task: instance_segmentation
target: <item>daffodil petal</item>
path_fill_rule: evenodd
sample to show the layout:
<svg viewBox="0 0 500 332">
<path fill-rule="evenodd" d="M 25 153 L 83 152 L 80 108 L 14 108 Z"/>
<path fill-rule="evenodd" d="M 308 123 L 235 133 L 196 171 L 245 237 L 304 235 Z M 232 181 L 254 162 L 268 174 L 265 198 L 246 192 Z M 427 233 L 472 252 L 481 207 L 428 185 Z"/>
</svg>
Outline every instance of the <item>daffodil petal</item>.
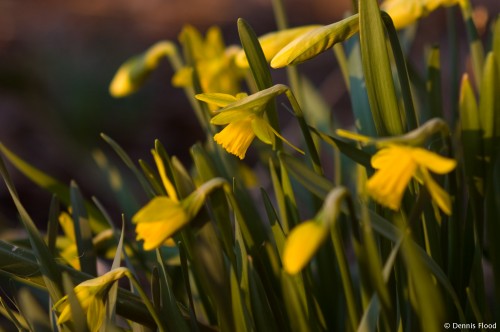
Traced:
<svg viewBox="0 0 500 332">
<path fill-rule="evenodd" d="M 199 94 L 195 95 L 195 98 L 201 101 L 221 107 L 224 107 L 238 100 L 238 98 L 230 94 L 220 93 L 201 93 L 203 94 Z"/>
<path fill-rule="evenodd" d="M 456 160 L 444 157 L 437 154 L 433 152 L 420 148 L 413 148 L 411 153 L 413 158 L 415 159 L 418 164 L 430 170 L 435 173 L 440 174 L 445 174 L 450 172 L 455 168 L 457 164 Z"/>
<path fill-rule="evenodd" d="M 131 220 L 135 223 L 151 223 L 161 221 L 167 221 L 172 219 L 176 219 L 180 218 L 185 217 L 185 213 L 182 208 L 180 203 L 173 200 L 165 196 L 159 196 L 154 198 L 134 215 Z"/>
<path fill-rule="evenodd" d="M 367 181 L 366 192 L 377 202 L 394 210 L 398 210 L 399 209 L 404 192 L 417 167 L 416 163 L 412 160 L 410 156 L 402 154 L 399 159 L 398 162 L 389 167 L 382 168 L 376 171 L 374 175 Z"/>
<path fill-rule="evenodd" d="M 312 258 L 315 254 L 320 246 L 325 240 L 329 233 L 329 228 L 313 220 L 309 220 L 300 224 L 291 231 L 285 243 L 283 255 L 283 266 L 286 272 L 290 274 L 295 274 L 301 271 L 304 267 Z"/>
<path fill-rule="evenodd" d="M 247 150 L 251 143 L 255 137 L 255 134 L 252 128 L 252 119 L 253 118 L 249 117 L 243 120 L 229 123 L 223 130 L 214 136 L 214 140 L 230 153 L 235 155 L 239 157 L 240 159 L 244 159 Z"/>
<path fill-rule="evenodd" d="M 210 120 L 211 124 L 218 125 L 223 125 L 243 120 L 248 117 L 254 115 L 252 111 L 246 110 L 228 110 L 230 111 L 225 111 L 219 112 Z"/>
<path fill-rule="evenodd" d="M 96 300 L 90 302 L 89 305 L 87 312 L 87 323 L 89 328 L 91 332 L 98 332 L 103 322 L 103 320 L 105 313 L 104 305 L 102 300 L 100 299 L 94 299 Z"/>
<path fill-rule="evenodd" d="M 423 178 L 425 186 L 426 186 L 433 200 L 446 215 L 451 215 L 451 199 L 448 193 L 441 187 L 437 183 L 428 172 L 426 169 L 420 168 L 420 172 Z"/>
<path fill-rule="evenodd" d="M 398 147 L 392 146 L 394 147 L 390 147 L 384 148 L 378 151 L 371 159 L 371 164 L 373 168 L 378 169 L 389 167 L 393 165 L 398 162 L 398 158 L 400 158 L 400 154 L 398 150 L 399 148 L 402 153 L 407 152 L 404 147 Z"/>
<path fill-rule="evenodd" d="M 255 117 L 252 121 L 252 128 L 256 136 L 263 142 L 270 145 L 274 144 L 275 140 L 275 137 L 273 132 L 268 123 L 263 119 L 259 117 Z"/>
</svg>

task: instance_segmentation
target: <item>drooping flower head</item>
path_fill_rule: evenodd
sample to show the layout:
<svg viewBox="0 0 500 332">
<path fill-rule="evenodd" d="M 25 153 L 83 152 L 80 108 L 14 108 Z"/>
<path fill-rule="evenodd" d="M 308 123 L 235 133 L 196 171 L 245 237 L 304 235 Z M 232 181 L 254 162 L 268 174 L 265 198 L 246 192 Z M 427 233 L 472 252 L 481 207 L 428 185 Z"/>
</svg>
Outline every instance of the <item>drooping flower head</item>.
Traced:
<svg viewBox="0 0 500 332">
<path fill-rule="evenodd" d="M 205 39 L 201 36 L 200 32 L 190 25 L 186 25 L 183 29 L 179 37 L 179 39 L 184 46 L 189 49 L 192 56 L 193 66 L 189 66 L 186 66 L 177 71 L 172 80 L 173 85 L 179 87 L 185 87 L 192 86 L 192 79 L 193 67 L 196 67 L 198 73 L 201 86 L 203 92 L 222 92 L 230 94 L 236 94 L 240 89 L 240 85 L 241 81 L 244 77 L 244 71 L 235 64 L 235 58 L 240 48 L 236 46 L 226 47 L 223 40 L 221 30 L 217 27 L 212 27 L 207 31 Z"/>
<path fill-rule="evenodd" d="M 449 215 L 451 214 L 451 200 L 449 196 L 437 183 L 428 172 L 431 171 L 438 174 L 445 174 L 451 172 L 456 166 L 456 160 L 443 157 L 435 153 L 422 148 L 394 144 L 381 149 L 372 157 L 371 161 L 372 167 L 376 169 L 375 174 L 366 182 L 367 193 L 377 202 L 394 210 L 399 210 L 403 195 L 410 180 L 414 178 L 423 183 L 427 188 L 433 199 L 442 211 Z"/>
<path fill-rule="evenodd" d="M 105 302 L 108 291 L 112 284 L 127 274 L 128 270 L 123 267 L 119 267 L 110 271 L 99 277 L 87 280 L 81 283 L 74 288 L 74 292 L 87 319 L 87 324 L 91 332 L 97 332 L 101 327 L 105 313 Z M 71 320 L 71 310 L 68 298 L 67 294 L 59 300 L 52 308 L 58 313 L 58 318 L 57 323 L 60 325 L 65 323 Z"/>
<path fill-rule="evenodd" d="M 176 190 L 172 183 L 167 176 L 164 163 L 157 151 L 153 149 L 152 153 L 166 193 L 166 195 L 157 196 L 150 201 L 133 216 L 132 220 L 136 225 L 137 240 L 144 240 L 144 250 L 151 250 L 160 246 L 170 239 L 173 234 L 189 222 L 189 221 L 199 210 L 193 211 L 191 207 L 192 197 L 189 197 L 183 200 L 179 200 Z"/>
<path fill-rule="evenodd" d="M 425 17 L 438 8 L 442 6 L 451 6 L 459 3 L 463 0 L 385 0 L 381 5 L 381 9 L 387 12 L 391 17 L 396 29 L 400 29 L 412 24 L 421 18 Z"/>
<path fill-rule="evenodd" d="M 376 171 L 372 177 L 367 180 L 366 191 L 375 201 L 393 210 L 399 210 L 404 193 L 411 179 L 415 179 L 426 187 L 437 206 L 447 215 L 451 215 L 451 199 L 447 192 L 434 180 L 430 173 L 446 174 L 455 169 L 457 162 L 453 159 L 444 157 L 418 146 L 424 142 L 428 137 L 438 131 L 447 130 L 446 124 L 441 119 L 431 119 L 417 129 L 402 136 L 376 139 L 337 129 L 337 134 L 347 138 L 357 140 L 365 144 L 376 144 L 380 149 L 371 159 L 371 165 Z"/>
<path fill-rule="evenodd" d="M 283 253 L 283 267 L 286 272 L 290 274 L 295 274 L 299 272 L 309 263 L 325 240 L 327 239 L 331 229 L 335 224 L 340 213 L 340 207 L 345 197 L 349 196 L 346 188 L 338 187 L 330 191 L 327 196 L 322 207 L 313 219 L 305 221 L 296 226 L 289 234 L 286 240 Z"/>
<path fill-rule="evenodd" d="M 143 246 L 144 250 L 151 250 L 159 247 L 163 245 L 173 245 L 172 236 L 190 222 L 198 213 L 202 207 L 208 194 L 212 191 L 224 185 L 226 181 L 219 178 L 215 178 L 201 185 L 185 198 L 179 199 L 176 190 L 174 186 L 167 176 L 164 163 L 157 151 L 152 151 L 166 194 L 154 197 L 132 217 L 132 221 L 136 224 L 136 239 L 144 241 Z"/>
<path fill-rule="evenodd" d="M 244 159 L 247 150 L 256 136 L 263 142 L 274 146 L 276 136 L 293 148 L 302 153 L 302 151 L 294 146 L 283 137 L 270 125 L 265 116 L 265 108 L 268 102 L 279 94 L 283 93 L 287 88 L 282 85 L 276 85 L 272 87 L 258 92 L 252 95 L 248 96 L 244 93 L 237 94 L 236 96 L 220 93 L 208 93 L 195 95 L 197 99 L 219 107 L 224 107 L 211 119 L 211 123 L 217 125 L 227 125 L 220 132 L 214 135 L 214 140 L 230 153 Z"/>
</svg>

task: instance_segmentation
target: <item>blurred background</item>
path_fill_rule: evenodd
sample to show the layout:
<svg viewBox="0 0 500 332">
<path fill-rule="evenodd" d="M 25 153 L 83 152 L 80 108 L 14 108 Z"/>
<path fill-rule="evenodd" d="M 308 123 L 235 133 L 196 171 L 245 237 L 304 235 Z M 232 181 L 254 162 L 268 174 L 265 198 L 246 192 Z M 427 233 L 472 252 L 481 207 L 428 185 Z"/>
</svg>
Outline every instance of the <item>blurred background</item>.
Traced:
<svg viewBox="0 0 500 332">
<path fill-rule="evenodd" d="M 236 22 L 239 17 L 245 18 L 259 35 L 276 30 L 270 0 L 43 0 L 0 0 L 0 141 L 27 161 L 65 183 L 73 179 L 80 185 L 86 197 L 96 196 L 112 206 L 113 201 L 103 183 L 104 179 L 92 158 L 92 150 L 101 149 L 109 156 L 115 156 L 99 135 L 102 131 L 122 145 L 134 160 L 141 158 L 151 160 L 149 151 L 156 137 L 160 139 L 169 153 L 188 163 L 190 146 L 203 138 L 183 92 L 171 86 L 172 70 L 166 61 L 153 75 L 144 88 L 132 96 L 115 100 L 108 94 L 108 86 L 117 68 L 128 58 L 143 51 L 158 40 L 176 40 L 184 24 L 190 23 L 204 33 L 210 25 L 221 26 L 227 44 L 239 43 Z M 344 93 L 345 89 L 334 57 L 329 54 L 300 67 L 318 87 L 335 112 L 349 114 L 349 103 Z M 284 0 L 291 26 L 315 23 L 328 24 L 339 20 L 350 8 L 351 0 Z M 421 22 L 410 52 L 418 55 L 414 58 L 416 68 L 424 68 L 425 61 L 421 51 L 434 43 L 446 46 L 445 11 L 440 9 Z M 21 198 L 30 213 L 39 224 L 45 225 L 51 195 L 38 188 L 18 172 L 10 168 Z M 0 228 L 16 226 L 16 213 L 3 183 L 0 187 Z M 483 27 L 500 12 L 500 0 L 472 0 L 477 9 L 477 20 Z M 280 71 L 276 71 L 276 79 L 280 80 Z"/>
</svg>

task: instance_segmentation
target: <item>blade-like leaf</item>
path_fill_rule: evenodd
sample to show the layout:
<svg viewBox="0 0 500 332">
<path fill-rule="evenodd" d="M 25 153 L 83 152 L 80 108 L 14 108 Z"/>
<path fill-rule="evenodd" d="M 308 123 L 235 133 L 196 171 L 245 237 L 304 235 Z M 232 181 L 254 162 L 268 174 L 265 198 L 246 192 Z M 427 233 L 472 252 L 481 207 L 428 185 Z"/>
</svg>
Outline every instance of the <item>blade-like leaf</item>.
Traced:
<svg viewBox="0 0 500 332">
<path fill-rule="evenodd" d="M 32 166 L 8 149 L 0 142 L 0 150 L 4 155 L 16 168 L 37 185 L 56 195 L 61 202 L 68 206 L 70 205 L 70 188 L 38 169 Z M 88 212 L 92 228 L 94 232 L 98 233 L 108 228 L 106 222 L 99 213 L 96 208 L 89 203 L 85 202 Z"/>
<path fill-rule="evenodd" d="M 381 17 L 379 8 L 376 0 L 365 0 L 359 2 L 359 21 L 361 52 L 363 69 L 365 76 L 368 95 L 378 133 L 381 136 L 401 135 L 404 131 L 398 106 L 389 58 L 386 46 L 385 32 Z"/>
<path fill-rule="evenodd" d="M 83 198 L 79 189 L 76 183 L 72 181 L 70 186 L 70 190 L 72 211 L 72 216 L 74 223 L 75 237 L 77 246 L 81 269 L 84 272 L 97 277 L 96 256 L 92 240 L 92 234 L 89 223 L 86 210 L 83 202 Z"/>
</svg>

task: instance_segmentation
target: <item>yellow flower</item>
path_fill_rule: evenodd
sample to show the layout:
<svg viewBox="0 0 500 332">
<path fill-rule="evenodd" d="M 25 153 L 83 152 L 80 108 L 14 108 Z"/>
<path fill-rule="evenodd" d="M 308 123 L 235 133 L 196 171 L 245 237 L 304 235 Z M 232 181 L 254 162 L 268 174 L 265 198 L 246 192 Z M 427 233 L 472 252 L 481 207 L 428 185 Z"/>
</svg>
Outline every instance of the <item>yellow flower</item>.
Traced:
<svg viewBox="0 0 500 332">
<path fill-rule="evenodd" d="M 293 40 L 305 34 L 314 29 L 321 27 L 321 25 L 307 25 L 268 33 L 258 38 L 260 44 L 267 62 L 270 62 L 273 57 L 285 46 Z M 249 64 L 244 50 L 240 50 L 236 56 L 236 63 L 239 67 L 244 68 L 248 68 Z"/>
<path fill-rule="evenodd" d="M 329 232 L 329 228 L 315 220 L 309 220 L 300 224 L 291 231 L 286 241 L 284 249 L 283 260 L 283 267 L 288 274 L 295 274 L 301 271 L 304 267 L 312 258 L 320 246 L 328 236 Z"/>
<path fill-rule="evenodd" d="M 110 94 L 114 97 L 123 97 L 132 94 L 140 88 L 153 70 L 157 67 L 161 59 L 167 56 L 171 56 L 177 53 L 175 45 L 168 41 L 161 41 L 152 46 L 142 54 L 132 57 L 122 64 L 116 73 L 109 87 Z"/>
<path fill-rule="evenodd" d="M 449 196 L 435 181 L 429 173 L 429 170 L 438 174 L 445 174 L 451 172 L 456 166 L 456 161 L 452 159 L 446 158 L 422 148 L 394 144 L 383 148 L 372 157 L 371 162 L 372 166 L 377 170 L 373 176 L 367 181 L 367 193 L 377 202 L 394 210 L 398 210 L 405 190 L 410 180 L 414 177 L 425 185 L 433 199 L 442 211 L 449 215 L 451 214 L 451 200 Z"/>
<path fill-rule="evenodd" d="M 334 227 L 341 209 L 341 205 L 344 199 L 349 195 L 347 189 L 343 187 L 338 187 L 331 190 L 326 197 L 322 207 L 313 219 L 304 222 L 296 226 L 289 234 L 284 245 L 283 256 L 283 267 L 286 272 L 290 274 L 295 274 L 301 271 L 309 262 L 313 257 L 321 245 L 327 238 L 331 228 Z"/>
<path fill-rule="evenodd" d="M 387 12 L 391 17 L 396 29 L 400 29 L 412 24 L 421 18 L 426 16 L 431 12 L 442 6 L 451 6 L 460 3 L 461 0 L 386 0 L 381 5 L 381 9 Z"/>
<path fill-rule="evenodd" d="M 128 270 L 124 266 L 110 271 L 99 277 L 87 280 L 81 283 L 74 288 L 74 291 L 77 298 L 87 319 L 88 326 L 91 332 L 97 332 L 101 327 L 105 313 L 105 301 L 108 290 L 113 283 L 127 274 Z M 67 294 L 57 302 L 53 308 L 58 314 L 58 318 L 57 323 L 60 325 L 65 323 L 71 319 L 71 310 Z"/>
<path fill-rule="evenodd" d="M 174 234 L 189 223 L 198 213 L 204 204 L 206 196 L 213 190 L 218 188 L 226 183 L 225 180 L 217 178 L 210 180 L 200 186 L 185 198 L 180 201 L 173 185 L 167 176 L 164 164 L 157 151 L 153 149 L 153 155 L 163 184 L 166 191 L 166 195 L 158 196 L 154 198 L 136 213 L 132 218 L 132 222 L 136 224 L 136 240 L 144 240 L 143 248 L 146 250 L 152 250 L 164 244 L 169 245 L 175 244 L 171 238 Z"/>
<path fill-rule="evenodd" d="M 182 31 L 179 38 L 183 45 L 190 50 L 190 54 L 194 57 L 193 62 L 199 76 L 201 87 L 203 92 L 222 92 L 232 94 L 238 93 L 240 87 L 240 83 L 244 76 L 244 71 L 235 64 L 235 58 L 240 48 L 235 46 L 226 48 L 223 40 L 221 30 L 217 27 L 211 27 L 207 32 L 205 41 L 197 29 L 187 24 Z M 176 72 L 172 80 L 173 85 L 179 87 L 187 87 L 192 86 L 192 78 L 193 66 L 185 66 Z"/>
<path fill-rule="evenodd" d="M 179 200 L 175 189 L 173 185 L 166 175 L 165 167 L 163 162 L 157 151 L 153 150 L 153 155 L 156 164 L 167 195 L 158 196 L 154 198 L 142 208 L 132 217 L 132 221 L 137 224 L 136 228 L 137 240 L 144 240 L 144 250 L 150 250 L 154 249 L 165 243 L 172 244 L 171 238 L 177 231 L 183 227 L 197 214 L 203 203 L 203 199 L 196 191 L 183 200 Z"/>
<path fill-rule="evenodd" d="M 215 116 L 211 119 L 211 123 L 217 125 L 227 125 L 225 128 L 214 136 L 214 140 L 230 153 L 244 159 L 247 150 L 256 136 L 265 144 L 274 145 L 276 136 L 296 150 L 302 153 L 302 151 L 293 145 L 278 133 L 268 122 L 264 117 L 266 104 L 273 98 L 284 91 L 283 86 L 277 85 L 268 89 L 260 91 L 252 95 L 248 96 L 243 93 L 238 94 L 234 96 L 228 94 L 218 93 L 208 93 L 195 95 L 197 99 L 219 107 L 225 107 L 218 111 Z"/>
</svg>

